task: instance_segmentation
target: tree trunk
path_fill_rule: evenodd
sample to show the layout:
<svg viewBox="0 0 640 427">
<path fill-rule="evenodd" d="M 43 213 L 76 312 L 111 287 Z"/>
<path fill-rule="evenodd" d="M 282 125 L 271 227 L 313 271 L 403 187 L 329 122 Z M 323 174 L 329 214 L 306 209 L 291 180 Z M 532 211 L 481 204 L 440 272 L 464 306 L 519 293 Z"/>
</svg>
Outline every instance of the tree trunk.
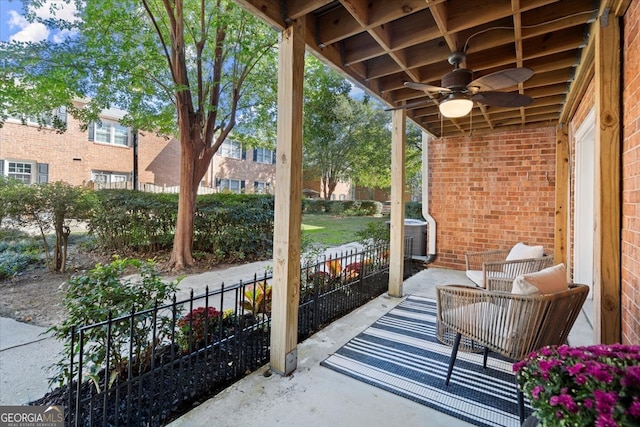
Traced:
<svg viewBox="0 0 640 427">
<path fill-rule="evenodd" d="M 194 230 L 194 220 L 196 204 L 197 186 L 194 181 L 195 157 L 195 149 L 190 140 L 191 135 L 183 133 L 181 135 L 181 145 L 182 149 L 181 158 L 180 188 L 178 204 L 178 209 L 173 248 L 170 263 L 171 268 L 175 271 L 181 270 L 186 266 L 190 266 L 194 264 L 192 254 L 192 250 Z"/>
</svg>

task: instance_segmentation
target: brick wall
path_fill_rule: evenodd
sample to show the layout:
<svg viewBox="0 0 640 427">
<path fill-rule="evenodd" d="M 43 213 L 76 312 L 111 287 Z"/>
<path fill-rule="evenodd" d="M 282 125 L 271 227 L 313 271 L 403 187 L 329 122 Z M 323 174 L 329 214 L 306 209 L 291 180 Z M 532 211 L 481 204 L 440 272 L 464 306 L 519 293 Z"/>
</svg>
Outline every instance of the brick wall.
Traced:
<svg viewBox="0 0 640 427">
<path fill-rule="evenodd" d="M 519 241 L 529 244 L 543 245 L 547 253 L 552 253 L 554 234 L 555 180 L 555 127 L 511 131 L 468 137 L 453 137 L 431 140 L 429 148 L 429 160 L 430 212 L 437 223 L 437 259 L 433 266 L 464 269 L 464 252 L 509 248 Z"/>
<path fill-rule="evenodd" d="M 622 83 L 623 93 L 622 136 L 623 140 L 622 155 L 623 190 L 622 251 L 621 263 L 622 269 L 622 299 L 622 342 L 628 344 L 640 344 L 640 108 L 637 103 L 640 98 L 640 50 L 638 46 L 640 42 L 640 2 L 634 0 L 630 6 L 623 20 L 623 60 Z"/>
<path fill-rule="evenodd" d="M 0 159 L 42 163 L 49 163 L 49 182 L 64 181 L 74 185 L 83 185 L 90 180 L 92 171 L 101 171 L 116 172 L 131 175 L 133 171 L 133 148 L 88 141 L 88 132 L 80 130 L 80 123 L 68 115 L 66 132 L 59 134 L 50 129 L 40 129 L 36 126 L 7 121 L 0 130 Z M 151 133 L 141 133 L 139 139 L 138 164 L 139 181 L 163 185 L 177 185 L 179 180 L 179 161 L 180 149 L 178 143 Z"/>
</svg>

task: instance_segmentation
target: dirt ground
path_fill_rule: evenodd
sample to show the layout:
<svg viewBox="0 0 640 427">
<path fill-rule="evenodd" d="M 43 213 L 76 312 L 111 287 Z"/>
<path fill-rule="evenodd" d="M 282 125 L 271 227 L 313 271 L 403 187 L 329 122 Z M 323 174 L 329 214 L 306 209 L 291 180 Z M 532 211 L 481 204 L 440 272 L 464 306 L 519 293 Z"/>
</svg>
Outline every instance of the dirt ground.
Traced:
<svg viewBox="0 0 640 427">
<path fill-rule="evenodd" d="M 30 268 L 12 278 L 0 281 L 0 316 L 12 318 L 16 320 L 46 327 L 61 323 L 64 315 L 62 304 L 64 283 L 74 274 L 93 268 L 97 262 L 103 262 L 99 256 L 86 253 L 74 246 L 70 246 L 68 255 L 67 272 L 63 274 L 50 271 L 45 265 Z"/>
<path fill-rule="evenodd" d="M 69 244 L 67 267 L 65 273 L 57 273 L 51 271 L 43 265 L 30 268 L 12 278 L 0 281 L 0 317 L 8 317 L 23 322 L 46 327 L 60 324 L 64 319 L 64 311 L 62 305 L 66 281 L 75 274 L 82 274 L 91 269 L 98 263 L 106 264 L 112 261 L 112 255 L 102 253 L 88 252 L 75 245 Z M 214 269 L 219 269 L 229 267 L 226 263 L 213 266 L 210 261 L 203 259 L 196 262 L 194 266 L 183 270 L 181 274 L 195 274 Z M 175 279 L 175 274 L 169 273 L 168 265 L 169 253 L 160 253 L 153 256 L 157 269 L 171 279 Z"/>
</svg>

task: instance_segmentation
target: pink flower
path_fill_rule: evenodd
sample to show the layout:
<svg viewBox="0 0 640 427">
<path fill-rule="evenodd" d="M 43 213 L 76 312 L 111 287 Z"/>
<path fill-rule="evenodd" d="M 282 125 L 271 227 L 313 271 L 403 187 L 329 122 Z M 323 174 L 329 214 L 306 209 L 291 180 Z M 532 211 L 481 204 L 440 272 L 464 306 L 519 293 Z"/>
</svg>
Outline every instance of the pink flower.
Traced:
<svg viewBox="0 0 640 427">
<path fill-rule="evenodd" d="M 540 399 L 539 398 L 540 393 L 545 391 L 544 387 L 540 385 L 536 385 L 531 392 L 532 397 L 536 400 Z"/>
<path fill-rule="evenodd" d="M 637 397 L 633 397 L 633 402 L 630 406 L 627 412 L 630 415 L 634 417 L 640 418 L 640 402 Z"/>
</svg>

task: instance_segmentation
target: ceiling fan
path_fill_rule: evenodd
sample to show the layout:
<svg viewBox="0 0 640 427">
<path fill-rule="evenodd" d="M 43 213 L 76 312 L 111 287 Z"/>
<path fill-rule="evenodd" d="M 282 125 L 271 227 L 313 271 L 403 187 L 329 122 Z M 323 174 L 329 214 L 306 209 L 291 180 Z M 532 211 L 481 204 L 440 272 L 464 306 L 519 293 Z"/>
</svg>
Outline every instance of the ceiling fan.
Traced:
<svg viewBox="0 0 640 427">
<path fill-rule="evenodd" d="M 427 84 L 411 82 L 404 82 L 405 87 L 425 91 L 428 95 L 439 94 L 439 98 L 432 98 L 439 101 L 439 110 L 444 117 L 451 118 L 463 117 L 470 113 L 474 101 L 488 106 L 507 107 L 522 107 L 530 105 L 534 100 L 530 97 L 522 94 L 501 92 L 496 90 L 513 86 L 530 78 L 535 73 L 531 69 L 522 67 L 506 69 L 484 76 L 472 81 L 473 72 L 468 69 L 460 68 L 460 64 L 466 59 L 466 54 L 462 52 L 454 52 L 448 58 L 448 62 L 454 66 L 454 70 L 444 75 L 441 81 L 442 87 Z M 388 111 L 415 107 L 433 101 L 426 100 L 387 109 Z"/>
</svg>

